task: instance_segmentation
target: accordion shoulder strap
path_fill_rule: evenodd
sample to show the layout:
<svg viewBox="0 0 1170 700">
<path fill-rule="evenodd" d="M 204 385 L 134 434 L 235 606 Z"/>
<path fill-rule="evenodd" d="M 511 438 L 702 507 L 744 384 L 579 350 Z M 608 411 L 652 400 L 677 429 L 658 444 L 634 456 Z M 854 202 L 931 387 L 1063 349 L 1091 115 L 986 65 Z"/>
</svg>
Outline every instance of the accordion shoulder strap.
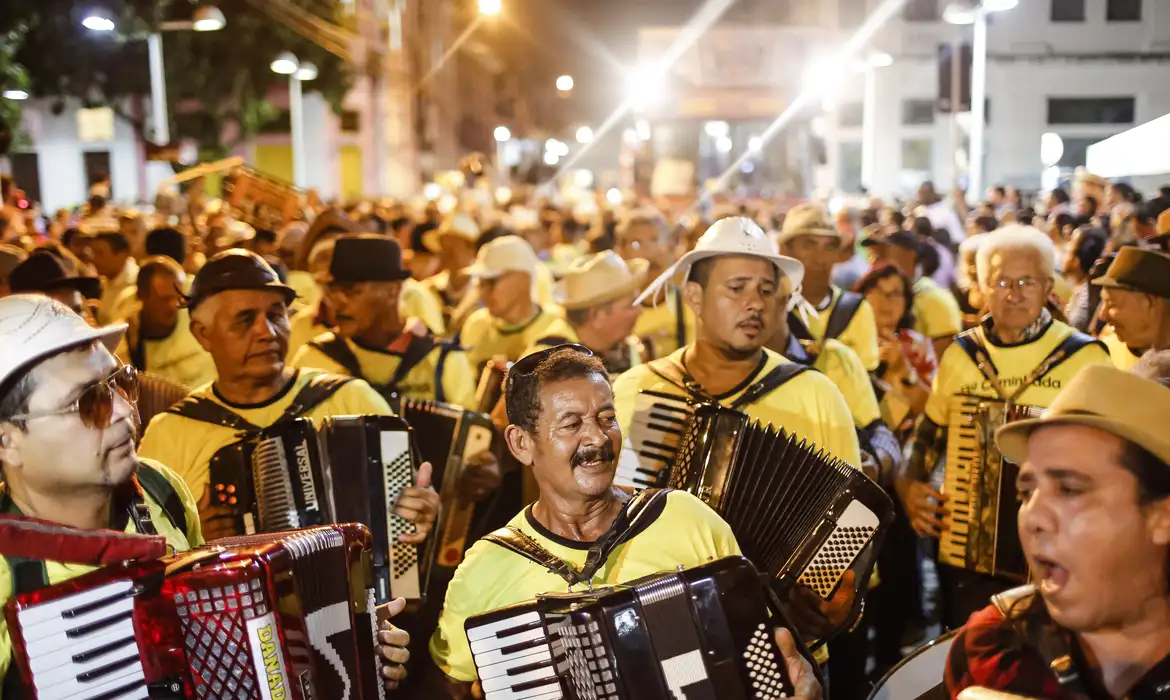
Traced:
<svg viewBox="0 0 1170 700">
<path fill-rule="evenodd" d="M 408 346 L 402 353 L 399 364 L 389 381 L 384 385 L 371 385 L 382 394 L 392 393 L 411 371 L 423 361 L 438 344 L 432 335 L 416 336 L 412 335 Z M 364 375 L 357 357 L 344 339 L 334 333 L 330 333 L 328 338 L 311 340 L 309 344 L 343 367 L 352 377 L 369 381 Z M 440 359 L 440 376 L 436 379 L 441 379 L 441 368 L 445 361 L 446 354 L 457 346 L 452 345 Z"/>
<path fill-rule="evenodd" d="M 277 422 L 298 418 L 306 414 L 330 398 L 345 385 L 352 382 L 355 378 L 327 373 L 321 373 L 312 377 L 298 393 Z"/>
<path fill-rule="evenodd" d="M 796 362 L 788 362 L 777 366 L 762 379 L 751 386 L 737 399 L 731 403 L 730 408 L 738 410 L 754 403 L 774 391 L 801 374 L 813 368 Z"/>
<path fill-rule="evenodd" d="M 616 548 L 643 529 L 643 523 L 655 518 L 660 509 L 652 507 L 657 504 L 664 506 L 669 489 L 645 489 L 634 496 L 623 508 L 608 531 L 591 546 L 587 554 L 584 568 L 579 571 L 571 564 L 550 553 L 532 538 L 513 526 L 506 526 L 487 535 L 484 539 L 516 553 L 534 562 L 565 580 L 570 586 L 590 581 Z"/>
<path fill-rule="evenodd" d="M 309 345 L 323 354 L 346 370 L 352 376 L 362 378 L 361 368 L 357 358 L 343 338 L 333 333 L 328 333 L 326 337 L 319 337 L 309 341 Z"/>
<path fill-rule="evenodd" d="M 185 538 L 189 537 L 188 526 L 185 509 L 178 492 L 166 477 L 160 472 L 148 464 L 140 463 L 136 476 L 143 491 L 159 504 L 172 526 L 179 530 Z"/>
<path fill-rule="evenodd" d="M 788 311 L 788 324 L 790 333 L 792 336 L 801 340 L 816 340 L 799 314 L 794 311 Z"/>
<path fill-rule="evenodd" d="M 8 567 L 12 588 L 11 597 L 33 592 L 42 588 L 47 587 L 50 583 L 47 572 L 45 561 L 19 556 L 4 555 L 5 562 Z"/>
<path fill-rule="evenodd" d="M 826 326 L 824 339 L 836 339 L 841 335 L 851 322 L 859 309 L 864 297 L 858 293 L 847 291 L 842 291 L 833 309 L 830 313 Z"/>
<path fill-rule="evenodd" d="M 189 396 L 172 405 L 166 412 L 210 424 L 227 426 L 242 432 L 258 432 L 259 428 L 216 401 L 200 396 Z"/>
<path fill-rule="evenodd" d="M 1057 345 L 1036 367 L 1024 380 L 1022 384 L 1010 395 L 1005 392 L 1000 384 L 998 372 L 985 347 L 979 340 L 973 329 L 956 335 L 955 342 L 968 356 L 995 388 L 1001 399 L 1013 402 L 1021 396 L 1026 389 L 1044 377 L 1078 351 L 1089 345 L 1096 344 L 1104 349 L 1104 345 L 1090 335 L 1075 330 Z"/>
</svg>

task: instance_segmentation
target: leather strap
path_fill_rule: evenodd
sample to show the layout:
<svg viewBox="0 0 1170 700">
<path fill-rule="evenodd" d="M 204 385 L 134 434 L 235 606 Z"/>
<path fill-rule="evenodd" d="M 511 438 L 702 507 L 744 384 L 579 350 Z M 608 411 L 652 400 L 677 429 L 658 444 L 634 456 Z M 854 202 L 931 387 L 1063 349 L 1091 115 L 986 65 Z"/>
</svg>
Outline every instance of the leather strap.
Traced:
<svg viewBox="0 0 1170 700">
<path fill-rule="evenodd" d="M 974 329 L 958 334 L 955 340 L 994 388 L 999 398 L 1013 404 L 1032 385 L 1041 379 L 1084 347 L 1095 344 L 1107 351 L 1102 343 L 1089 335 L 1075 331 L 1059 343 L 1036 367 L 1017 390 L 1010 394 L 1002 387 L 997 370 L 989 355 L 985 346 L 980 340 Z"/>
<path fill-rule="evenodd" d="M 185 508 L 177 490 L 163 474 L 145 463 L 140 463 L 136 476 L 141 487 L 155 502 L 159 504 L 172 526 L 181 532 L 185 538 L 189 538 L 188 526 Z"/>
<path fill-rule="evenodd" d="M 226 426 L 243 433 L 254 433 L 263 430 L 221 404 L 206 397 L 190 396 L 173 405 L 167 412 L 214 425 Z M 273 423 L 299 417 L 312 410 L 331 397 L 342 387 L 354 379 L 351 377 L 322 373 L 311 378 L 299 392 L 279 419 Z"/>
<path fill-rule="evenodd" d="M 756 402 L 779 388 L 797 376 L 813 368 L 794 362 L 788 362 L 775 367 L 762 379 L 753 384 L 726 407 L 739 410 Z M 661 378 L 682 390 L 691 398 L 699 402 L 718 404 L 722 403 L 713 397 L 682 367 L 677 362 L 665 363 L 673 372 L 660 367 L 650 366 L 651 371 Z"/>
<path fill-rule="evenodd" d="M 843 290 L 840 294 L 834 307 L 830 313 L 825 330 L 824 339 L 836 339 L 841 335 L 852 321 L 864 299 L 863 295 Z"/>
<path fill-rule="evenodd" d="M 397 392 L 397 388 L 410 372 L 422 362 L 439 343 L 433 336 L 412 336 L 407 347 L 400 357 L 400 362 L 390 380 L 384 384 L 375 384 L 364 375 L 357 357 L 344 339 L 331 332 L 327 338 L 311 340 L 309 345 L 321 352 L 340 365 L 354 378 L 366 380 L 384 397 Z M 446 349 L 440 358 L 436 387 L 437 392 L 441 392 L 441 370 L 447 354 L 454 346 Z"/>
</svg>

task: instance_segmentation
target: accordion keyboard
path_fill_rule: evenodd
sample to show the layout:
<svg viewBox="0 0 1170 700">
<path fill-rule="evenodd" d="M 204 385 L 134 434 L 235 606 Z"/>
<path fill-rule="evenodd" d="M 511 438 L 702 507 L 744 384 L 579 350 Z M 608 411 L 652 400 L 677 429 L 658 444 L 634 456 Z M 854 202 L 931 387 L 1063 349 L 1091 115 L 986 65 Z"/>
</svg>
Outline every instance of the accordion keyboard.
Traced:
<svg viewBox="0 0 1170 700">
<path fill-rule="evenodd" d="M 487 700 L 558 700 L 564 696 L 552 653 L 552 648 L 535 603 L 504 610 L 484 624 L 466 630 L 480 681 Z"/>
<path fill-rule="evenodd" d="M 19 610 L 18 619 L 22 628 L 37 698 L 41 700 L 83 700 L 103 698 L 133 699 L 149 697 L 132 619 L 136 586 L 133 580 L 126 579 Z"/>
<path fill-rule="evenodd" d="M 691 419 L 693 409 L 685 397 L 647 392 L 642 392 L 637 397 L 633 421 L 621 453 L 614 480 L 615 485 L 641 489 L 662 485 L 662 476 L 675 460 L 681 440 Z"/>
<path fill-rule="evenodd" d="M 944 517 L 939 549 L 939 561 L 957 567 L 966 566 L 972 516 L 979 496 L 978 487 L 983 466 L 984 440 L 979 422 L 976 418 L 981 400 L 976 397 L 960 396 L 953 400 L 950 408 L 951 418 L 948 434 L 943 493 L 947 495 L 947 513 Z"/>
</svg>

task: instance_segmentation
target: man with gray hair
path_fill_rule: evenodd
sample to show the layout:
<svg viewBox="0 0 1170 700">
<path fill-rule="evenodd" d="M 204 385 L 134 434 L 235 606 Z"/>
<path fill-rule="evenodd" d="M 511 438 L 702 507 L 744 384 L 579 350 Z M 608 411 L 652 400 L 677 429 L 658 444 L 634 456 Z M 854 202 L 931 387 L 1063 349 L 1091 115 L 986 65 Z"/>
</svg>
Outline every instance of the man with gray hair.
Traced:
<svg viewBox="0 0 1170 700">
<path fill-rule="evenodd" d="M 632 212 L 618 223 L 615 230 L 616 242 L 615 251 L 629 263 L 640 258 L 648 262 L 646 279 L 655 279 L 674 263 L 678 229 L 670 227 L 658 211 L 651 209 L 640 209 Z M 681 287 L 671 283 L 665 294 L 665 303 L 655 304 L 650 300 L 644 303 L 641 314 L 634 328 L 634 335 L 642 341 L 647 361 L 669 355 L 693 340 L 695 323 L 694 313 L 684 304 Z"/>
<path fill-rule="evenodd" d="M 948 427 L 966 418 L 951 409 L 954 398 L 964 396 L 976 396 L 1027 407 L 1047 408 L 1061 390 L 1086 366 L 1109 363 L 1108 352 L 1100 342 L 1053 318 L 1046 305 L 1054 283 L 1053 243 L 1046 235 L 1031 226 L 1013 225 L 996 231 L 982 242 L 976 255 L 977 279 L 989 313 L 977 327 L 959 334 L 941 357 L 932 392 L 914 440 L 912 453 L 905 470 L 895 478 L 895 489 L 916 532 L 921 536 L 940 537 L 948 498 L 928 482 L 940 455 L 946 454 Z M 959 626 L 993 594 L 1011 587 L 1011 581 L 942 564 L 939 570 L 943 625 L 954 628 Z"/>
</svg>

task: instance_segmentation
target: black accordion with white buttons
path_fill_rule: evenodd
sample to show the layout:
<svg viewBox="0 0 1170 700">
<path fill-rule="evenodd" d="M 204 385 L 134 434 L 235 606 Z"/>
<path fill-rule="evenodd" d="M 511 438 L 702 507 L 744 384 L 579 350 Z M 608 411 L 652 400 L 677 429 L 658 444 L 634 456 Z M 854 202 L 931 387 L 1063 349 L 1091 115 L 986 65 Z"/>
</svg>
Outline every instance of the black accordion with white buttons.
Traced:
<svg viewBox="0 0 1170 700">
<path fill-rule="evenodd" d="M 101 700 L 150 698 L 212 700 L 311 700 L 315 698 L 385 700 L 380 664 L 375 655 L 376 623 L 370 562 L 370 533 L 362 525 L 350 524 L 231 539 L 168 559 L 118 564 L 11 599 L 5 608 L 13 647 L 14 672 L 19 674 L 26 698 L 38 700 Z"/>
<path fill-rule="evenodd" d="M 617 473 L 633 474 L 636 486 L 642 474 L 654 485 L 689 491 L 717 511 L 730 525 L 744 553 L 756 566 L 772 575 L 778 590 L 785 591 L 800 583 L 826 599 L 832 595 L 846 570 L 857 568 L 857 582 L 867 581 L 875 559 L 867 556 L 858 567 L 853 566 L 864 549 L 873 542 L 875 549 L 893 517 L 893 505 L 885 491 L 859 470 L 782 430 L 753 421 L 744 413 L 713 404 L 692 404 L 679 397 L 645 393 L 638 398 L 640 410 L 631 430 L 631 445 L 624 449 Z"/>
<path fill-rule="evenodd" d="M 734 556 L 688 570 L 656 574 L 615 587 L 577 593 L 541 595 L 537 600 L 469 618 L 464 625 L 486 700 L 673 700 L 677 698 L 721 700 L 770 700 L 794 696 L 784 661 L 774 639 L 774 626 L 785 626 L 755 568 L 745 559 Z"/>
</svg>

